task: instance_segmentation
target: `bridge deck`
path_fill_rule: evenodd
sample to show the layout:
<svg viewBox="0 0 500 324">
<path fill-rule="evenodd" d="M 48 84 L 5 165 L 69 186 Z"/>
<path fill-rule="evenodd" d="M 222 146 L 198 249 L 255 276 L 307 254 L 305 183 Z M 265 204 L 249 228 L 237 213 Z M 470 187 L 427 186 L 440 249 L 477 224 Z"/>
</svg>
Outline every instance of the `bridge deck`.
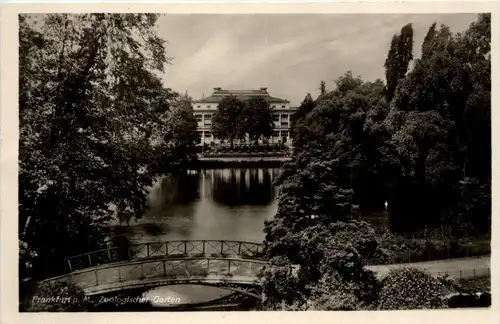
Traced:
<svg viewBox="0 0 500 324">
<path fill-rule="evenodd" d="M 255 259 L 247 259 L 235 257 L 185 257 L 176 259 L 170 258 L 138 260 L 102 265 L 73 272 L 70 274 L 50 279 L 50 281 L 72 281 L 85 290 L 86 294 L 90 295 L 131 288 L 146 286 L 150 287 L 183 283 L 238 283 L 244 285 L 249 285 L 253 284 L 261 268 L 265 265 L 266 261 Z"/>
<path fill-rule="evenodd" d="M 256 276 L 246 276 L 242 275 L 230 276 L 224 276 L 214 274 L 208 275 L 192 276 L 188 278 L 150 278 L 131 280 L 106 284 L 101 284 L 97 286 L 88 288 L 85 291 L 87 296 L 96 295 L 128 289 L 141 288 L 145 287 L 152 288 L 162 286 L 186 284 L 218 285 L 224 286 L 229 285 L 238 285 L 251 286 L 255 285 Z"/>
</svg>

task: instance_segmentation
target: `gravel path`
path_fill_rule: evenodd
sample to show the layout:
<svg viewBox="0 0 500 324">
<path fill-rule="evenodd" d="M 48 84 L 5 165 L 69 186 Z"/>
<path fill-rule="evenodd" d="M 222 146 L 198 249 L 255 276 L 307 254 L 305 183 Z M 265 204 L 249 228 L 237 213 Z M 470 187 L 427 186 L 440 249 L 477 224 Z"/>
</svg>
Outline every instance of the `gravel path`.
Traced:
<svg viewBox="0 0 500 324">
<path fill-rule="evenodd" d="M 390 269 L 394 269 L 406 267 L 413 267 L 425 270 L 434 275 L 437 275 L 446 273 L 455 278 L 469 278 L 479 276 L 485 276 L 490 274 L 490 256 L 482 256 L 480 257 L 474 257 L 459 259 L 454 259 L 433 261 L 414 263 L 369 266 L 365 267 L 375 272 L 376 272 L 378 277 L 383 277 L 388 273 Z"/>
</svg>

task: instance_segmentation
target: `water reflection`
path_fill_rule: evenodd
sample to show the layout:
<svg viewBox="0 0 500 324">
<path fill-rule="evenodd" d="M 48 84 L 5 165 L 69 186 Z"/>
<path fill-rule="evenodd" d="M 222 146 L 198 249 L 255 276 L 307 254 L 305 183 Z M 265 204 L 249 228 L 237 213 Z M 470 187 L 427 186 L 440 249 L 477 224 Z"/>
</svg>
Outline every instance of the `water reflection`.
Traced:
<svg viewBox="0 0 500 324">
<path fill-rule="evenodd" d="M 277 191 L 273 184 L 279 173 L 279 169 L 211 169 L 213 170 L 190 171 L 174 174 L 165 175 L 158 179 L 151 189 L 148 198 L 148 210 L 142 218 L 129 224 L 114 224 L 114 240 L 119 246 L 137 242 L 189 239 L 210 239 L 262 241 L 264 221 L 272 218 L 276 212 L 277 206 L 276 196 Z"/>
<path fill-rule="evenodd" d="M 272 172 L 270 170 L 256 169 L 234 169 L 230 170 L 210 170 L 213 175 L 213 182 L 211 195 L 213 196 L 214 201 L 220 204 L 228 206 L 257 205 L 267 205 L 273 201 L 275 197 Z"/>
</svg>

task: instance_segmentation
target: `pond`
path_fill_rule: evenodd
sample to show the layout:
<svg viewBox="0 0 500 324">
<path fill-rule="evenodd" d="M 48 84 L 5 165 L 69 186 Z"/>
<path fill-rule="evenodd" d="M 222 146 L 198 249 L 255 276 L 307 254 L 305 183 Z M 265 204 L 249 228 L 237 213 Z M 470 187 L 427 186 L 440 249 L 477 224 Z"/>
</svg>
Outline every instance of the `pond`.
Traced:
<svg viewBox="0 0 500 324">
<path fill-rule="evenodd" d="M 264 238 L 264 221 L 274 218 L 277 208 L 277 189 L 273 184 L 280 172 L 280 168 L 258 168 L 236 169 L 215 169 L 181 172 L 160 177 L 150 189 L 148 200 L 149 209 L 142 217 L 127 224 L 116 223 L 112 226 L 115 244 L 120 245 L 148 242 L 163 242 L 171 240 L 226 240 L 262 242 Z M 224 289 L 189 285 L 163 287 L 150 292 L 148 296 L 160 296 L 164 298 L 152 298 L 159 301 L 172 301 L 176 304 L 190 302 L 203 302 L 226 295 L 228 291 Z M 172 306 L 167 302 L 165 306 Z M 163 303 L 157 303 L 159 307 Z"/>
</svg>

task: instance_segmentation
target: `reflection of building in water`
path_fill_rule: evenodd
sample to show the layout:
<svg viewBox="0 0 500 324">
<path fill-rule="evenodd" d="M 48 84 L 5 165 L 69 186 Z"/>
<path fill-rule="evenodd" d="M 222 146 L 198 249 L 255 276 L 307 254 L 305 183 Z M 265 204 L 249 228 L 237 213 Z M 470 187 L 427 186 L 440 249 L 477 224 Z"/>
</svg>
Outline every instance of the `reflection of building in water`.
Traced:
<svg viewBox="0 0 500 324">
<path fill-rule="evenodd" d="M 200 184 L 203 197 L 213 199 L 217 202 L 226 205 L 265 205 L 271 202 L 275 196 L 275 189 L 273 184 L 276 174 L 274 169 L 221 169 L 217 170 L 207 170 L 201 171 L 201 180 Z"/>
<path fill-rule="evenodd" d="M 280 170 L 275 168 L 250 168 L 248 169 L 225 169 L 193 170 L 164 176 L 157 181 L 151 189 L 148 198 L 148 204 L 150 208 L 157 209 L 164 209 L 167 205 L 174 204 L 184 204 L 193 202 L 199 198 L 206 199 L 213 199 L 220 203 L 229 205 L 266 204 L 272 201 L 276 194 L 274 182 L 279 175 Z"/>
</svg>

